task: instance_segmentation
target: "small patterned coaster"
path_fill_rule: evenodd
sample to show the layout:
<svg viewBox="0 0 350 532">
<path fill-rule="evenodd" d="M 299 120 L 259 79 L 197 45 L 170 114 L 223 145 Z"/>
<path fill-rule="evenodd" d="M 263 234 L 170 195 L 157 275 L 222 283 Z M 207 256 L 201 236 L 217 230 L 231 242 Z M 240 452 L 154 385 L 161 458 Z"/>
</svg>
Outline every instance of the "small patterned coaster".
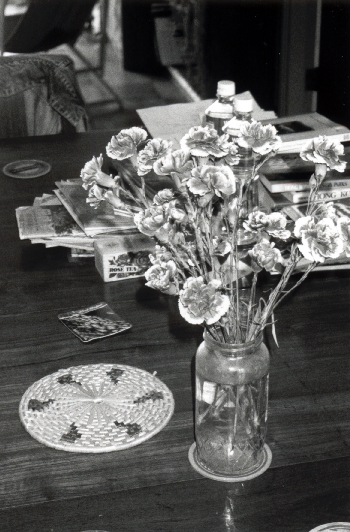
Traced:
<svg viewBox="0 0 350 532">
<path fill-rule="evenodd" d="M 88 342 L 120 333 L 132 327 L 131 324 L 120 318 L 111 308 L 106 302 L 101 302 L 94 305 L 80 309 L 67 312 L 58 315 L 59 320 L 76 336 L 83 342 Z"/>
<path fill-rule="evenodd" d="M 107 452 L 124 449 L 140 444 L 150 438 L 164 428 L 172 416 L 174 409 L 174 402 L 172 394 L 165 384 L 153 375 L 143 370 L 129 366 L 114 364 L 96 364 L 72 367 L 58 371 L 37 381 L 27 389 L 20 402 L 19 413 L 22 423 L 31 436 L 40 442 L 52 448 L 73 452 L 94 453 Z"/>
<path fill-rule="evenodd" d="M 21 179 L 29 179 L 33 178 L 40 177 L 46 174 L 51 171 L 51 166 L 48 162 L 40 160 L 20 160 L 18 161 L 14 161 L 4 166 L 2 170 L 5 175 L 9 177 Z"/>
</svg>

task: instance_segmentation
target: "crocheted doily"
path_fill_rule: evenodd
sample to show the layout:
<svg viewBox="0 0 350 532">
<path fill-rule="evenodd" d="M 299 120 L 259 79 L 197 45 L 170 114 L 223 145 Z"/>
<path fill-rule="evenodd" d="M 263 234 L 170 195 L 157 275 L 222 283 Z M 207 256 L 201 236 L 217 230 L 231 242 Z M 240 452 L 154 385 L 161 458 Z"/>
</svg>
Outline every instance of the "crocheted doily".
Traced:
<svg viewBox="0 0 350 532">
<path fill-rule="evenodd" d="M 160 431 L 169 422 L 174 410 L 174 402 L 172 394 L 165 384 L 153 375 L 143 370 L 130 366 L 114 364 L 95 364 L 74 367 L 60 370 L 39 380 L 29 387 L 21 399 L 19 410 L 20 418 L 24 426 L 31 436 L 43 444 L 56 449 L 74 452 L 99 453 L 125 449 L 140 444 Z"/>
</svg>

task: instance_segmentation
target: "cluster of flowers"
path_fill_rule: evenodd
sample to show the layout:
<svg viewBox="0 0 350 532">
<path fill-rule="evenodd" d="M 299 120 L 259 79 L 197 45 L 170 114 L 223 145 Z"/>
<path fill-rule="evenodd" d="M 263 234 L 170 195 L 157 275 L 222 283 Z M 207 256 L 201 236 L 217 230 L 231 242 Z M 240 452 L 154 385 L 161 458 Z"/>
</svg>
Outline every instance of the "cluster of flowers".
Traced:
<svg viewBox="0 0 350 532">
<path fill-rule="evenodd" d="M 226 135 L 219 136 L 213 128 L 199 126 L 193 127 L 181 140 L 180 149 L 173 149 L 170 142 L 160 139 L 147 139 L 147 133 L 141 128 L 133 127 L 113 136 L 105 150 L 109 158 L 121 161 L 129 158 L 139 177 L 139 188 L 132 193 L 120 175 L 108 175 L 102 170 L 103 156 L 95 157 L 85 165 L 81 173 L 84 188 L 90 192 L 88 200 L 94 207 L 107 200 L 117 212 L 132 215 L 139 231 L 156 239 L 157 245 L 151 260 L 152 265 L 145 274 L 147 285 L 164 293 L 179 296 L 179 312 L 189 323 L 201 324 L 216 338 L 222 341 L 239 343 L 251 340 L 265 328 L 276 307 L 286 294 L 285 288 L 301 257 L 308 259 L 310 264 L 303 276 L 295 283 L 296 287 L 316 265 L 328 258 L 336 258 L 343 253 L 350 257 L 350 218 L 337 218 L 332 204 L 321 204 L 313 201 L 328 169 L 344 171 L 345 163 L 339 157 L 343 154 L 344 146 L 325 137 L 315 138 L 300 155 L 303 159 L 315 162 L 315 171 L 310 180 L 311 189 L 307 214 L 293 224 L 280 212 L 265 214 L 256 208 L 243 218 L 244 209 L 249 191 L 259 177 L 259 170 L 263 163 L 278 152 L 281 142 L 274 127 L 253 121 L 243 125 L 240 136 L 233 141 Z M 256 305 L 255 298 L 258 273 L 263 269 L 268 271 L 279 270 L 281 278 L 266 300 Z M 144 176 L 150 172 L 168 179 L 170 185 L 149 198 Z M 242 147 L 254 155 L 254 165 L 249 176 L 241 177 L 235 170 L 240 165 Z M 251 277 L 250 298 L 244 299 L 241 292 L 242 278 Z M 250 246 L 242 245 L 245 240 L 251 242 Z"/>
</svg>

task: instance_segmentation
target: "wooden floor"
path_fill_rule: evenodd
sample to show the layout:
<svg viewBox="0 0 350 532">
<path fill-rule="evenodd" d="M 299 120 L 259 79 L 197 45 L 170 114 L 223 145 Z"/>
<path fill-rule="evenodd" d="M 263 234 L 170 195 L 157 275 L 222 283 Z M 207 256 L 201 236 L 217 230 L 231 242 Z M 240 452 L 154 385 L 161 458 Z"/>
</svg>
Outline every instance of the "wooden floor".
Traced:
<svg viewBox="0 0 350 532">
<path fill-rule="evenodd" d="M 81 72 L 84 65 L 70 49 L 65 45 L 55 49 L 54 53 L 60 52 L 71 56 L 74 61 L 76 67 L 78 83 L 90 118 L 90 128 L 96 130 L 129 127 L 136 125 L 140 122 L 136 109 L 191 101 L 191 97 L 173 78 L 168 71 L 164 71 L 164 76 L 157 77 L 131 72 L 124 70 L 122 57 L 118 57 L 118 52 L 108 43 L 103 79 L 113 89 L 114 95 L 90 72 Z M 99 47 L 97 37 L 85 32 L 80 38 L 76 46 L 93 64 L 97 64 Z"/>
</svg>

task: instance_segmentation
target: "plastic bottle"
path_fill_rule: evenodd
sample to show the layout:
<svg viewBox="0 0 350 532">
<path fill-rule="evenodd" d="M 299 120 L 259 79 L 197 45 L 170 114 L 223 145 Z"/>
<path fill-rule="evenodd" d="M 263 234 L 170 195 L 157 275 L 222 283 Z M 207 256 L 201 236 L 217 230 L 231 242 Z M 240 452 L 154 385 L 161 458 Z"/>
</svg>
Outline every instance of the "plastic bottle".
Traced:
<svg viewBox="0 0 350 532">
<path fill-rule="evenodd" d="M 233 100 L 235 95 L 235 82 L 228 80 L 223 80 L 218 82 L 217 89 L 217 100 L 206 109 L 205 114 L 205 122 L 216 130 L 220 136 L 223 132 L 223 126 L 233 118 L 234 112 Z"/>
<path fill-rule="evenodd" d="M 247 245 L 248 247 L 255 242 L 255 237 L 246 233 L 242 224 L 244 219 L 252 212 L 258 208 L 259 201 L 258 194 L 257 181 L 251 181 L 256 161 L 255 156 L 251 147 L 242 145 L 237 141 L 239 160 L 238 164 L 233 167 L 233 171 L 236 177 L 245 191 L 245 201 L 242 207 L 238 231 L 238 239 L 239 245 Z M 225 131 L 230 137 L 231 140 L 237 140 L 241 135 L 241 128 L 244 123 L 252 121 L 253 107 L 253 98 L 249 95 L 242 95 L 235 98 L 235 114 L 232 120 L 226 124 Z"/>
<path fill-rule="evenodd" d="M 225 133 L 229 135 L 231 141 L 235 140 L 241 136 L 241 128 L 244 123 L 252 121 L 253 105 L 253 98 L 249 95 L 240 95 L 235 98 L 234 108 L 235 113 L 233 118 L 225 125 L 224 129 Z M 251 148 L 238 145 L 238 152 L 240 159 L 239 163 L 234 168 L 234 172 L 237 177 L 244 182 L 250 181 L 255 162 L 254 155 Z"/>
<path fill-rule="evenodd" d="M 257 180 L 252 181 L 252 178 L 256 161 L 252 148 L 248 147 L 239 146 L 238 149 L 239 160 L 238 164 L 232 167 L 235 176 L 239 181 L 245 192 L 245 200 L 242 206 L 241 213 L 240 212 L 242 218 L 239 222 L 239 226 L 241 226 L 243 220 L 247 218 L 250 213 L 258 209 L 259 205 L 258 184 Z M 239 232 L 239 239 L 240 243 L 244 243 L 247 239 L 251 241 L 251 236 L 248 236 L 243 229 L 243 227 L 240 227 Z"/>
<path fill-rule="evenodd" d="M 253 99 L 249 96 L 240 95 L 242 96 L 236 96 L 234 102 L 234 115 L 232 119 L 225 124 L 224 128 L 224 132 L 230 136 L 233 140 L 240 136 L 240 131 L 242 126 L 244 122 L 252 122 L 253 106 Z"/>
<path fill-rule="evenodd" d="M 235 98 L 234 107 L 234 115 L 238 120 L 247 121 L 251 122 L 253 111 L 253 99 L 249 96 L 242 95 Z"/>
</svg>

